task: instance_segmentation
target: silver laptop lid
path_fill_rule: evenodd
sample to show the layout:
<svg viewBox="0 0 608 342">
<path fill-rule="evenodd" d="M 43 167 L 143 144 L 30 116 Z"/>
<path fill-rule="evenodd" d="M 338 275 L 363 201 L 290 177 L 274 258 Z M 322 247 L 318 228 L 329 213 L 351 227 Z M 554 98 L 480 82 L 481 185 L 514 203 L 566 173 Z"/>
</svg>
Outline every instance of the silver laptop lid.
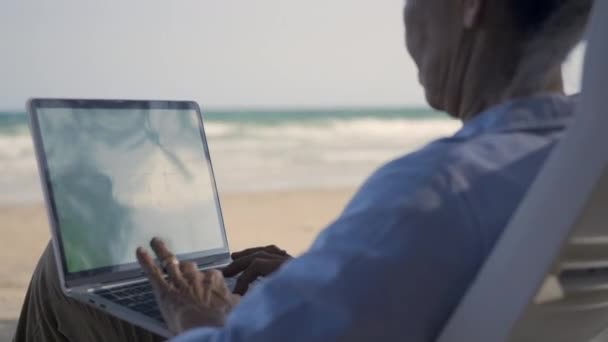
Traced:
<svg viewBox="0 0 608 342">
<path fill-rule="evenodd" d="M 84 285 L 105 283 L 139 276 L 141 273 L 134 254 L 138 246 L 147 247 L 150 239 L 155 236 L 162 237 L 180 259 L 212 264 L 228 258 L 228 246 L 200 109 L 195 102 L 38 99 L 29 102 L 30 122 L 51 225 L 53 242 L 65 288 Z"/>
</svg>

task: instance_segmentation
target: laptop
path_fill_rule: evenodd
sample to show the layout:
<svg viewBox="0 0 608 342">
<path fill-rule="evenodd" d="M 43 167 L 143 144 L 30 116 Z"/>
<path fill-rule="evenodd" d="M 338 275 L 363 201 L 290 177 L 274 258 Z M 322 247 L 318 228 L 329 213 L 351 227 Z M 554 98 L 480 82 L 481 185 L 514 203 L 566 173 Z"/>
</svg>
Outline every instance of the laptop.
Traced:
<svg viewBox="0 0 608 342">
<path fill-rule="evenodd" d="M 223 267 L 231 261 L 216 185 L 200 109 L 195 102 L 175 101 L 89 100 L 67 99 L 31 99 L 28 104 L 30 123 L 52 235 L 52 240 L 61 286 L 66 295 L 164 337 L 171 336 L 156 305 L 151 288 L 136 260 L 135 251 L 139 245 L 148 248 L 151 237 L 160 236 L 181 261 L 195 261 L 201 270 Z M 235 279 L 227 279 L 228 287 L 233 288 Z"/>
</svg>

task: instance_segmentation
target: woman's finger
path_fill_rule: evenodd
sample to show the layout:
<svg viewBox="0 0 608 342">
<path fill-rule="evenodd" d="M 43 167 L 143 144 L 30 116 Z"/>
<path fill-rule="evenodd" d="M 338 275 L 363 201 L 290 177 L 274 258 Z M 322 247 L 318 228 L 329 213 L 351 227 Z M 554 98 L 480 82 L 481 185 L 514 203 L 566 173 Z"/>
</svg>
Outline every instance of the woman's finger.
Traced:
<svg viewBox="0 0 608 342">
<path fill-rule="evenodd" d="M 248 249 L 238 252 L 232 253 L 231 257 L 235 260 L 255 253 L 263 251 L 268 253 L 270 254 L 283 255 L 287 255 L 287 252 L 274 245 L 268 245 L 270 246 L 261 247 L 257 247 Z"/>
<path fill-rule="evenodd" d="M 208 280 L 207 282 L 211 288 L 219 291 L 220 290 L 228 290 L 225 279 L 221 271 L 215 270 L 209 270 L 205 272 Z"/>
<path fill-rule="evenodd" d="M 174 283 L 176 287 L 180 288 L 186 286 L 187 284 L 181 273 L 179 266 L 179 262 L 177 258 L 168 249 L 162 240 L 158 238 L 153 238 L 150 243 L 151 248 L 153 249 L 159 261 L 169 276 L 170 280 Z"/>
<path fill-rule="evenodd" d="M 183 262 L 181 263 L 180 264 L 180 269 L 183 276 L 190 284 L 192 284 L 196 283 L 199 278 L 198 275 L 200 272 L 196 263 L 192 262 Z"/>
<path fill-rule="evenodd" d="M 270 254 L 264 251 L 258 251 L 258 252 L 244 256 L 234 260 L 231 264 L 225 267 L 222 271 L 225 277 L 233 277 L 247 269 L 255 259 L 273 259 L 283 260 L 287 257 L 279 256 L 274 254 Z"/>
<path fill-rule="evenodd" d="M 140 247 L 137 250 L 136 254 L 138 261 L 150 282 L 155 291 L 159 294 L 166 292 L 169 288 L 169 284 L 165 280 L 160 269 L 156 265 L 151 257 L 144 249 Z"/>
<path fill-rule="evenodd" d="M 269 260 L 255 259 L 251 264 L 243 273 L 237 280 L 236 287 L 235 285 L 234 293 L 241 295 L 244 295 L 247 291 L 251 283 L 255 281 L 257 278 L 269 275 L 279 268 L 283 263 L 283 261 L 278 259 L 273 260 Z"/>
<path fill-rule="evenodd" d="M 221 272 L 216 270 L 209 270 L 204 272 L 204 279 L 202 283 L 204 293 L 203 298 L 210 306 L 214 306 L 218 304 L 213 303 L 219 299 L 225 300 L 225 297 L 230 294 L 230 292 L 226 285 L 225 280 Z"/>
</svg>

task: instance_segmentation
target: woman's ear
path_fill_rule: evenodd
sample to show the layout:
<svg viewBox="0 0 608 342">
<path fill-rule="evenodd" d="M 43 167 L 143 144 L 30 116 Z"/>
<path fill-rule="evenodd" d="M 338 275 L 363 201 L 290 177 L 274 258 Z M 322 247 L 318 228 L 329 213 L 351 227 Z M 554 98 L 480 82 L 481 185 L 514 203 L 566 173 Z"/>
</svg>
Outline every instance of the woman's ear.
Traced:
<svg viewBox="0 0 608 342">
<path fill-rule="evenodd" d="M 463 24 L 466 29 L 471 29 L 475 27 L 478 23 L 481 12 L 482 4 L 484 0 L 461 0 L 463 13 Z"/>
</svg>

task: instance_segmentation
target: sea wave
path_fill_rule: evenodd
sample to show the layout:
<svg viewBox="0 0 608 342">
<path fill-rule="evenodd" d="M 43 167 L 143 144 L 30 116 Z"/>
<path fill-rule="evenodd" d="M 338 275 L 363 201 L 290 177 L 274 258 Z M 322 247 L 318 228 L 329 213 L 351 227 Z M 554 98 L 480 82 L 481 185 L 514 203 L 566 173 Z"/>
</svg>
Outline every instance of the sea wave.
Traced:
<svg viewBox="0 0 608 342">
<path fill-rule="evenodd" d="M 301 139 L 313 141 L 327 141 L 344 138 L 385 139 L 392 137 L 397 138 L 403 137 L 422 138 L 453 133 L 461 124 L 455 121 L 444 119 L 384 119 L 363 118 L 352 120 L 330 120 L 300 123 L 287 123 L 279 125 L 264 125 L 209 122 L 205 124 L 207 134 L 209 138 L 233 138 L 237 135 L 262 139 Z"/>
<path fill-rule="evenodd" d="M 33 147 L 32 140 L 30 136 L 28 131 L 24 131 L 20 134 L 8 134 L 4 135 L 0 134 L 0 163 L 7 160 L 13 160 L 29 156 L 33 154 Z"/>
<path fill-rule="evenodd" d="M 425 119 L 417 118 L 384 118 L 361 117 L 344 119 L 332 118 L 322 120 L 286 121 L 263 124 L 255 122 L 208 120 L 204 123 L 220 188 L 224 191 L 238 191 L 337 186 L 357 186 L 367 174 L 384 162 L 400 155 L 405 154 L 436 138 L 453 134 L 461 126 L 455 121 L 433 117 Z M 39 199 L 38 177 L 33 148 L 27 125 L 23 123 L 8 130 L 0 131 L 0 170 L 3 174 L 0 184 L 0 203 L 15 196 L 10 194 L 21 191 L 36 191 L 31 197 Z"/>
<path fill-rule="evenodd" d="M 239 130 L 238 125 L 228 123 L 216 122 L 209 122 L 204 125 L 205 135 L 209 138 L 218 138 L 234 136 Z"/>
</svg>

